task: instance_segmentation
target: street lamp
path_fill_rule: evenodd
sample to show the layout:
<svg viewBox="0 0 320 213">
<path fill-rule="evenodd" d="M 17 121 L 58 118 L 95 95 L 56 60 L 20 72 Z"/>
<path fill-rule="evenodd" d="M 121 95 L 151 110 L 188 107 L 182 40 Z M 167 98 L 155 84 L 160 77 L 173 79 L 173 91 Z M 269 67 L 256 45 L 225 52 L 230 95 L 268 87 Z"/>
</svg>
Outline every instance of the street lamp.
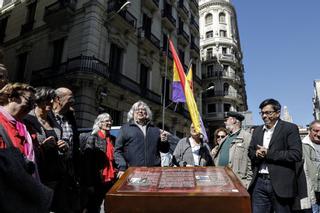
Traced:
<svg viewBox="0 0 320 213">
<path fill-rule="evenodd" d="M 203 93 L 209 91 L 209 90 L 213 90 L 215 88 L 213 85 L 203 90 L 200 90 L 200 114 L 202 117 L 202 97 Z"/>
<path fill-rule="evenodd" d="M 130 7 L 131 3 L 130 1 L 126 1 L 123 5 L 122 3 L 122 6 L 114 13 L 109 17 L 107 18 L 106 22 L 107 24 L 109 20 L 110 21 L 114 16 L 122 11 L 122 10 L 127 8 Z"/>
</svg>

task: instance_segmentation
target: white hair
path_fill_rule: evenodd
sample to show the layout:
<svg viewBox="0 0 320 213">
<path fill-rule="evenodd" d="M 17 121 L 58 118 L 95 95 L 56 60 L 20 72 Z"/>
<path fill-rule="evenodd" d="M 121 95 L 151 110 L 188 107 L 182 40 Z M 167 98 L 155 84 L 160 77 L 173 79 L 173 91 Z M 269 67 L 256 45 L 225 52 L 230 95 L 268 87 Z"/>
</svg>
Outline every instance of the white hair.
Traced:
<svg viewBox="0 0 320 213">
<path fill-rule="evenodd" d="M 92 130 L 92 134 L 91 132 L 92 135 L 96 134 L 100 129 L 101 127 L 101 122 L 105 120 L 112 120 L 111 116 L 107 113 L 101 113 L 103 114 L 99 114 L 95 120 L 94 123 Z"/>
<path fill-rule="evenodd" d="M 135 111 L 141 106 L 145 108 L 146 110 L 147 115 L 146 117 L 148 121 L 151 121 L 152 119 L 152 113 L 148 105 L 142 101 L 140 100 L 138 101 L 132 105 L 132 106 L 129 112 L 128 113 L 127 117 L 127 121 L 130 122 L 134 119 L 134 111 Z"/>
</svg>

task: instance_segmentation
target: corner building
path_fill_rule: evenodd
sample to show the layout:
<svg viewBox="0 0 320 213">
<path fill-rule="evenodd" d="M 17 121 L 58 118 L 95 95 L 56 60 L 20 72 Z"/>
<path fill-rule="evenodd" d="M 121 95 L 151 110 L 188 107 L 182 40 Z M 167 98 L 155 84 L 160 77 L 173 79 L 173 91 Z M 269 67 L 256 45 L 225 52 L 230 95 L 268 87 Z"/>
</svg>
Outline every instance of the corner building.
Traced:
<svg viewBox="0 0 320 213">
<path fill-rule="evenodd" d="M 212 137 L 215 129 L 224 126 L 224 113 L 230 111 L 236 111 L 240 112 L 247 111 L 247 97 L 245 88 L 244 71 L 244 67 L 242 63 L 242 56 L 236 13 L 235 9 L 229 0 L 199 0 L 200 31 L 200 44 L 201 64 L 203 85 L 202 112 L 210 131 Z"/>
<path fill-rule="evenodd" d="M 126 116 L 132 104 L 140 99 L 146 102 L 153 110 L 155 125 L 161 125 L 162 119 L 162 106 L 163 92 L 166 91 L 166 105 L 170 105 L 172 74 L 172 54 L 166 49 L 168 35 L 172 39 L 178 51 L 183 64 L 187 67 L 191 58 L 195 82 L 194 88 L 197 95 L 201 89 L 201 76 L 200 65 L 198 0 L 135 0 L 130 2 L 121 0 L 5 0 L 0 8 L 0 43 L 5 53 L 5 63 L 9 69 L 11 81 L 28 82 L 35 86 L 68 87 L 74 91 L 76 102 L 75 108 L 79 127 L 91 127 L 96 116 L 102 112 L 109 112 L 114 120 L 114 125 L 120 125 L 126 121 Z M 190 119 L 189 114 L 184 106 L 179 105 L 174 112 L 175 107 L 171 104 L 166 111 L 165 125 L 167 129 L 181 137 L 189 132 Z M 168 73 L 168 79 L 165 83 L 165 71 L 167 67 Z"/>
</svg>

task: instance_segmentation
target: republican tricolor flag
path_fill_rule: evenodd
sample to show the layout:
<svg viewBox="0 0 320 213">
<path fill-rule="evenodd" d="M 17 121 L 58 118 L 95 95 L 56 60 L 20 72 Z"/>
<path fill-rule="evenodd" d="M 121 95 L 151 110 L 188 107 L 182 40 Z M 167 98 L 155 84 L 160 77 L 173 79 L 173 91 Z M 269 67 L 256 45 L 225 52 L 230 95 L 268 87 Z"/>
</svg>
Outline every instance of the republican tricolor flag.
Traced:
<svg viewBox="0 0 320 213">
<path fill-rule="evenodd" d="M 176 52 L 173 44 L 171 40 L 169 38 L 169 42 L 171 53 L 172 51 L 173 59 L 174 74 L 175 76 L 175 71 L 178 75 L 179 79 L 183 93 L 185 97 L 185 101 L 187 104 L 188 108 L 191 118 L 192 122 L 197 133 L 201 133 L 201 128 L 200 115 L 198 111 L 194 96 L 189 82 L 186 76 L 182 65 Z M 174 83 L 179 81 L 174 81 L 178 80 L 176 76 L 176 79 L 173 79 Z"/>
</svg>

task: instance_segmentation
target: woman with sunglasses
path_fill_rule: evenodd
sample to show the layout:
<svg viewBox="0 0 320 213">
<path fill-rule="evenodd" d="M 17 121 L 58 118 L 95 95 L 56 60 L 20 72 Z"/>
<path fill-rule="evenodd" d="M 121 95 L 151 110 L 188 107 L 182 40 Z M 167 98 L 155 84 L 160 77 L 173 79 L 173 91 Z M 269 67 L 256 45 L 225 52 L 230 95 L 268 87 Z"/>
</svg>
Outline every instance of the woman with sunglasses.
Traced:
<svg viewBox="0 0 320 213">
<path fill-rule="evenodd" d="M 214 137 L 213 148 L 211 152 L 212 157 L 214 157 L 216 154 L 218 150 L 219 144 L 226 138 L 227 134 L 228 134 L 226 129 L 223 127 L 219 128 L 214 132 Z"/>
</svg>

